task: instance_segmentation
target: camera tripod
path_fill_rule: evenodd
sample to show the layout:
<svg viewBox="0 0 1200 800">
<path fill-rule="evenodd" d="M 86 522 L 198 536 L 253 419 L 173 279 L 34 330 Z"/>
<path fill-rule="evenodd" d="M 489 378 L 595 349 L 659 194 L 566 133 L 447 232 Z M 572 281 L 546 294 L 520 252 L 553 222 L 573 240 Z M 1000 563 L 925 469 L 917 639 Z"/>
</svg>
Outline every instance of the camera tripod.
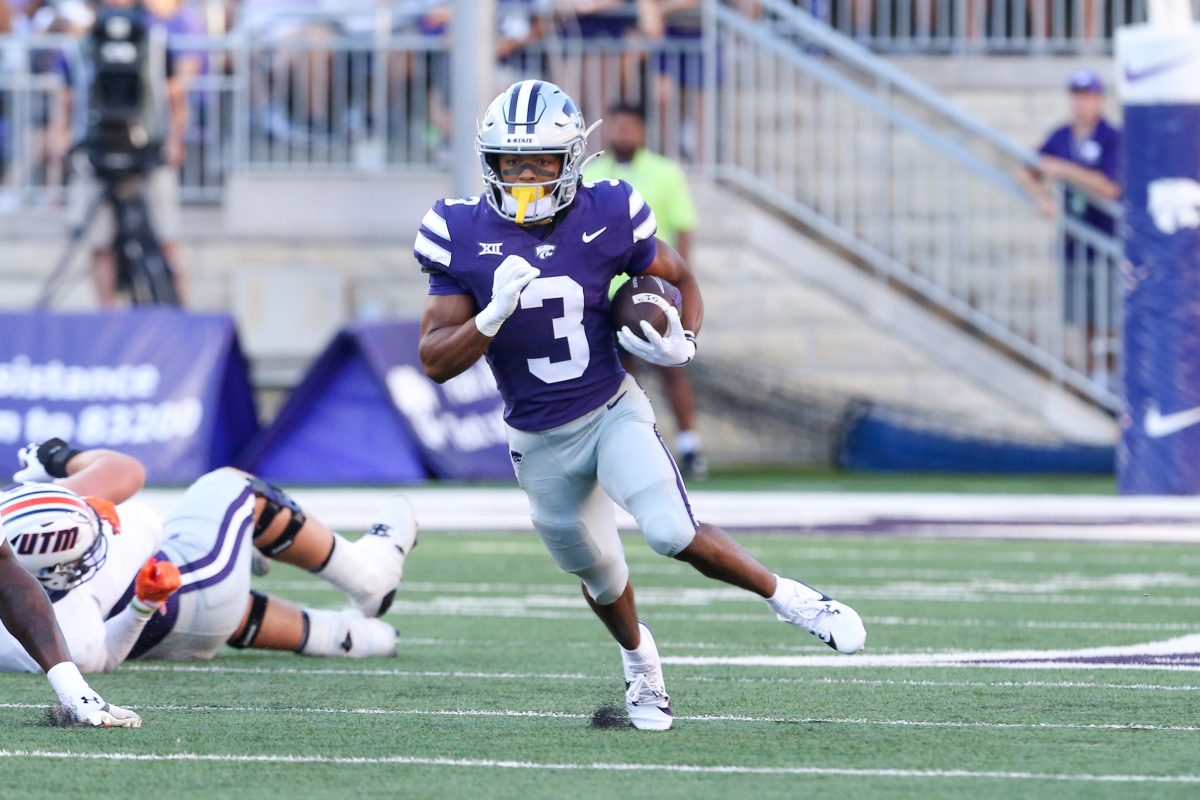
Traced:
<svg viewBox="0 0 1200 800">
<path fill-rule="evenodd" d="M 145 198 L 146 174 L 137 172 L 116 175 L 100 175 L 101 186 L 91 200 L 81 223 L 73 228 L 65 250 L 44 285 L 36 307 L 48 307 L 59 292 L 70 267 L 93 225 L 102 206 L 106 204 L 113 210 L 115 233 L 112 246 L 116 261 L 117 291 L 127 292 L 134 305 L 180 305 L 174 272 L 155 233 Z"/>
</svg>

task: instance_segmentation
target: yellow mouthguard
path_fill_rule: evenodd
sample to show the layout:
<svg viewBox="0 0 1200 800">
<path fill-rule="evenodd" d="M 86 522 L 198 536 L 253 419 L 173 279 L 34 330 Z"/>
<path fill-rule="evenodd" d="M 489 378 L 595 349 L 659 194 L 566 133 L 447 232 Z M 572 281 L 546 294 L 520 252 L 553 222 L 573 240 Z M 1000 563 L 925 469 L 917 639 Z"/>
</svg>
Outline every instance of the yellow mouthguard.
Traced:
<svg viewBox="0 0 1200 800">
<path fill-rule="evenodd" d="M 539 185 L 533 185 L 531 186 L 523 186 L 513 187 L 512 191 L 512 195 L 517 202 L 517 209 L 515 221 L 519 224 L 523 224 L 528 206 L 545 196 L 545 191 L 543 187 Z"/>
</svg>

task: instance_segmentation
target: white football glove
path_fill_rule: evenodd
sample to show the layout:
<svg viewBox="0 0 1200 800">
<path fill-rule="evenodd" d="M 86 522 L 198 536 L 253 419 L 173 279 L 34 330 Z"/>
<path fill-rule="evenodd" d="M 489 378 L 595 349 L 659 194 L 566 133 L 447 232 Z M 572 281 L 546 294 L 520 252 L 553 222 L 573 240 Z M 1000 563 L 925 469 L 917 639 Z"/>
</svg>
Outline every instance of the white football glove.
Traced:
<svg viewBox="0 0 1200 800">
<path fill-rule="evenodd" d="M 668 332 L 664 338 L 645 319 L 640 323 L 645 339 L 634 335 L 628 326 L 623 326 L 617 333 L 618 341 L 623 348 L 634 355 L 652 364 L 669 367 L 682 366 L 690 362 L 696 356 L 696 347 L 693 332 L 684 330 L 677 310 L 673 307 L 668 307 L 665 312 L 668 320 Z"/>
<path fill-rule="evenodd" d="M 66 722 L 87 726 L 132 728 L 141 727 L 142 721 L 139 715 L 132 711 L 106 703 L 90 686 L 73 663 L 68 661 L 59 663 L 46 672 L 47 676 L 59 699 L 61 711 L 69 717 Z"/>
<path fill-rule="evenodd" d="M 528 284 L 540 275 L 540 271 L 520 256 L 510 255 L 497 267 L 494 273 L 491 302 L 475 316 L 475 324 L 479 331 L 489 337 L 494 337 L 505 320 L 515 312 L 521 293 Z"/>
<path fill-rule="evenodd" d="M 14 473 L 12 477 L 13 481 L 18 483 L 31 482 L 53 482 L 54 478 L 48 473 L 38 457 L 39 443 L 34 442 L 28 444 L 18 452 L 18 459 L 21 465 L 21 469 Z"/>
<path fill-rule="evenodd" d="M 139 728 L 142 726 L 142 720 L 136 712 L 106 703 L 101 708 L 71 707 L 66 708 L 72 714 L 79 725 L 97 727 Z"/>
</svg>

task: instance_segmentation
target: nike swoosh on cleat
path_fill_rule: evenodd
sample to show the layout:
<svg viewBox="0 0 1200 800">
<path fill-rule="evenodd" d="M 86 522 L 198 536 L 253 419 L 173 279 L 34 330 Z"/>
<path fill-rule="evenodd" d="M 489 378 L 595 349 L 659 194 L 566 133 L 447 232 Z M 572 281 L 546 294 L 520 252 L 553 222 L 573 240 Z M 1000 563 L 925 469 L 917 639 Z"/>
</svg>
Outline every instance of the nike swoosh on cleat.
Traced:
<svg viewBox="0 0 1200 800">
<path fill-rule="evenodd" d="M 353 644 L 350 632 L 348 632 L 345 640 L 341 643 L 340 647 L 343 651 L 348 652 L 352 649 Z"/>
<path fill-rule="evenodd" d="M 617 398 L 610 403 L 607 404 L 607 409 L 612 410 L 624 397 L 627 393 L 627 391 L 620 394 Z"/>
</svg>

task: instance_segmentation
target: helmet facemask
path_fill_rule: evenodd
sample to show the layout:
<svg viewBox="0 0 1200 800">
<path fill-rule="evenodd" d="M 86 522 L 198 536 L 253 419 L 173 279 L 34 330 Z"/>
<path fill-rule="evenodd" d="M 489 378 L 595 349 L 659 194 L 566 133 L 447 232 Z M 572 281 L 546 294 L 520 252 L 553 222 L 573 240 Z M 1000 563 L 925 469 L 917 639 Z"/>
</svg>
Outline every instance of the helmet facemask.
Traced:
<svg viewBox="0 0 1200 800">
<path fill-rule="evenodd" d="M 541 81 L 522 81 L 512 86 L 491 103 L 481 124 L 476 143 L 485 183 L 485 195 L 492 208 L 502 216 L 520 224 L 531 224 L 549 219 L 572 203 L 578 190 L 585 159 L 587 137 L 599 122 L 584 130 L 582 115 L 570 98 L 555 85 Z M 501 156 L 557 155 L 562 161 L 557 178 L 538 182 L 513 182 L 504 180 L 499 165 Z"/>
<path fill-rule="evenodd" d="M 86 582 L 95 576 L 106 561 L 108 544 L 107 536 L 102 531 L 95 537 L 91 546 L 78 558 L 71 561 L 40 569 L 33 573 L 35 577 L 47 591 L 68 591 Z"/>
</svg>

